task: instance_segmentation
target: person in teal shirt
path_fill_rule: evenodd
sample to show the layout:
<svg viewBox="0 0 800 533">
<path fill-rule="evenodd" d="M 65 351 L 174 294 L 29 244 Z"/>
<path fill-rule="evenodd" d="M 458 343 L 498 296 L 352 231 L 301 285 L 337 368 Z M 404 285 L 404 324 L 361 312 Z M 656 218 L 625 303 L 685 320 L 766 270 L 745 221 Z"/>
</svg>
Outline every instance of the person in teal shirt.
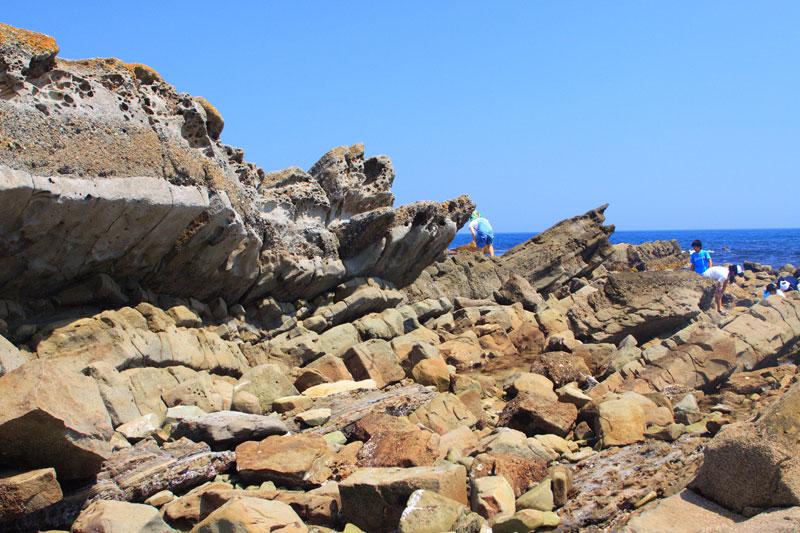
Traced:
<svg viewBox="0 0 800 533">
<path fill-rule="evenodd" d="M 698 240 L 694 240 L 691 245 L 694 251 L 690 255 L 690 260 L 692 268 L 697 273 L 702 275 L 707 270 L 714 265 L 709 252 L 702 249 L 702 243 Z"/>
</svg>

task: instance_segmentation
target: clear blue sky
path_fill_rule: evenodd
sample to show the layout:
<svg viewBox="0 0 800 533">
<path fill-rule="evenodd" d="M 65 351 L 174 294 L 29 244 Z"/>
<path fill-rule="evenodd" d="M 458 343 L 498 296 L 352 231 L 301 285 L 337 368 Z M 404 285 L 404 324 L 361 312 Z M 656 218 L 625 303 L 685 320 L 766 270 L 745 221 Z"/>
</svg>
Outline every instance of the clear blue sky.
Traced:
<svg viewBox="0 0 800 533">
<path fill-rule="evenodd" d="M 270 171 L 295 164 L 306 169 L 332 146 L 364 141 L 368 154 L 390 154 L 397 172 L 395 190 L 399 204 L 423 198 L 441 200 L 468 192 L 499 231 L 540 230 L 565 217 L 610 201 L 609 220 L 621 229 L 800 227 L 800 2 L 612 2 L 300 1 L 272 2 L 39 2 L 4 2 L 1 21 L 54 35 L 65 58 L 112 56 L 151 65 L 180 90 L 209 98 L 226 118 L 222 141 L 245 148 L 246 157 Z"/>
</svg>

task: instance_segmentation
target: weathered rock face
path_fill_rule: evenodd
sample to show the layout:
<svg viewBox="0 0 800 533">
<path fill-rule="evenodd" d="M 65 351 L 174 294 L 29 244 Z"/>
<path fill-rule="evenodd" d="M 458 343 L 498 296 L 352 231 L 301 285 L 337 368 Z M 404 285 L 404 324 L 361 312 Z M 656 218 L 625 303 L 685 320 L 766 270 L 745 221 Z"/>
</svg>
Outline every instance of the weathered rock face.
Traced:
<svg viewBox="0 0 800 533">
<path fill-rule="evenodd" d="M 617 343 L 627 336 L 632 335 L 641 342 L 661 334 L 670 332 L 677 329 L 699 314 L 710 305 L 713 294 L 713 282 L 690 271 L 655 271 L 630 273 L 611 273 L 602 289 L 575 296 L 575 303 L 567 313 L 577 338 L 597 342 Z"/>
<path fill-rule="evenodd" d="M 206 443 L 196 443 L 183 438 L 160 447 L 151 439 L 146 439 L 129 448 L 116 452 L 104 464 L 90 495 L 91 500 L 143 501 L 162 490 L 180 491 L 188 489 L 212 479 L 218 474 L 226 472 L 232 465 L 235 459 L 234 453 L 229 451 L 219 452 L 212 452 Z"/>
<path fill-rule="evenodd" d="M 112 453 L 108 441 L 112 433 L 109 417 L 102 400 L 97 386 L 92 379 L 74 372 L 66 366 L 38 360 L 30 362 L 0 378 L 0 465 L 6 468 L 27 467 L 31 468 L 54 467 L 61 481 L 89 477 L 100 470 L 102 462 Z"/>
<path fill-rule="evenodd" d="M 33 512 L 59 502 L 63 496 L 61 488 L 56 478 L 55 470 L 51 467 L 12 475 L 7 475 L 0 477 L 0 524 Z"/>
<path fill-rule="evenodd" d="M 445 203 L 417 202 L 394 210 L 391 190 L 394 174 L 390 160 L 383 156 L 365 159 L 362 145 L 334 148 L 307 172 L 294 168 L 268 174 L 243 159 L 243 151 L 218 141 L 224 122 L 218 111 L 204 99 L 178 92 L 150 68 L 113 59 L 61 60 L 53 38 L 3 25 L 0 29 L 0 130 L 4 149 L 0 153 L 0 245 L 5 253 L 0 264 L 2 295 L 47 295 L 92 274 L 105 273 L 137 282 L 163 293 L 207 300 L 220 295 L 228 301 L 253 300 L 267 293 L 283 301 L 311 297 L 353 276 L 374 275 L 405 286 L 442 252 L 474 207 L 466 197 Z"/>
<path fill-rule="evenodd" d="M 466 483 L 466 472 L 463 466 L 449 464 L 445 466 L 437 466 L 406 468 L 364 468 L 357 471 L 343 481 L 340 487 L 342 502 L 342 513 L 346 519 L 366 531 L 382 532 L 395 530 L 401 515 L 411 494 L 420 489 L 432 491 L 462 504 L 467 504 Z"/>
<path fill-rule="evenodd" d="M 653 241 L 635 245 L 624 243 L 613 245 L 613 251 L 604 264 L 609 271 L 634 271 L 677 269 L 689 264 L 689 254 L 681 250 L 679 243 L 674 240 L 669 241 Z"/>
<path fill-rule="evenodd" d="M 800 505 L 800 461 L 797 456 L 800 431 L 800 385 L 795 384 L 754 423 L 748 422 L 732 424 L 724 428 L 706 447 L 703 464 L 691 486 L 704 496 L 730 509 L 740 513 L 746 509 L 793 506 Z"/>
<path fill-rule="evenodd" d="M 120 524 L 125 524 L 125 531 L 148 533 L 166 533 L 174 531 L 163 521 L 156 508 L 146 505 L 115 501 L 96 501 L 84 510 L 72 526 L 72 533 L 110 533 L 120 530 Z"/>
<path fill-rule="evenodd" d="M 571 278 L 589 275 L 612 251 L 607 237 L 614 231 L 614 226 L 604 226 L 606 204 L 579 216 L 562 221 L 526 242 L 510 250 L 497 261 L 506 269 L 525 278 L 537 292 L 547 294 Z"/>
</svg>

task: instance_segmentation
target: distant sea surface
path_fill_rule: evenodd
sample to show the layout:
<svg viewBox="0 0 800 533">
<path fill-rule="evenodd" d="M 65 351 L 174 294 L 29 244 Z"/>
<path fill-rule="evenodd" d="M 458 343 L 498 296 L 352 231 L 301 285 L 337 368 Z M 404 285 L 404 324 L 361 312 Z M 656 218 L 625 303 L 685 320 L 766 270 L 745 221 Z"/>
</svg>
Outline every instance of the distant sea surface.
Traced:
<svg viewBox="0 0 800 533">
<path fill-rule="evenodd" d="M 800 229 L 760 229 L 758 230 L 685 230 L 627 231 L 615 231 L 609 239 L 613 244 L 622 243 L 639 244 L 644 242 L 658 240 L 677 240 L 684 250 L 690 250 L 690 243 L 695 239 L 701 240 L 705 249 L 710 251 L 715 262 L 720 263 L 741 263 L 745 261 L 752 261 L 777 267 L 790 263 L 800 268 Z M 501 255 L 511 248 L 533 237 L 537 233 L 495 233 L 495 254 Z M 471 241 L 470 233 L 458 233 L 451 244 L 451 248 L 458 247 Z"/>
</svg>

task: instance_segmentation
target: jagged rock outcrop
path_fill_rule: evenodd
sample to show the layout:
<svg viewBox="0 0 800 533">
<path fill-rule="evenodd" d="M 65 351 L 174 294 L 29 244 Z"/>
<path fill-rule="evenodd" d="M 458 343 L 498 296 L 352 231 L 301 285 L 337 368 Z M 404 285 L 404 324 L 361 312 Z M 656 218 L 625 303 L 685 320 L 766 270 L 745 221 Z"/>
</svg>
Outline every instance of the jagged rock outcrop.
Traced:
<svg viewBox="0 0 800 533">
<path fill-rule="evenodd" d="M 614 230 L 613 226 L 604 226 L 606 204 L 584 214 L 564 220 L 507 252 L 503 256 L 492 259 L 467 251 L 457 253 L 431 265 L 422 272 L 414 283 L 404 290 L 412 301 L 429 297 L 446 297 L 453 300 L 456 296 L 477 299 L 492 298 L 496 291 L 505 302 L 502 290 L 509 276 L 516 275 L 527 281 L 531 289 L 545 295 L 558 289 L 571 279 L 578 277 L 589 277 L 595 269 L 602 265 L 613 250 L 607 238 Z"/>
<path fill-rule="evenodd" d="M 527 279 L 534 289 L 545 295 L 560 287 L 565 282 L 576 277 L 587 277 L 613 252 L 607 237 L 614 231 L 614 226 L 604 226 L 605 219 L 604 212 L 609 205 L 605 204 L 582 215 L 561 221 L 552 227 L 508 251 L 498 261 L 507 271 L 517 274 Z"/>
<path fill-rule="evenodd" d="M 586 293 L 575 297 L 575 304 L 571 306 L 567 314 L 576 337 L 583 340 L 617 343 L 630 334 L 642 341 L 678 329 L 710 306 L 713 295 L 713 282 L 688 271 L 655 271 L 631 273 L 611 273 L 602 288 L 597 290 L 583 289 Z"/>
<path fill-rule="evenodd" d="M 355 276 L 378 276 L 401 286 L 409 283 L 444 250 L 474 207 L 466 196 L 445 203 L 419 202 L 394 209 L 391 189 L 395 171 L 386 156 L 365 158 L 363 145 L 334 148 L 307 172 L 294 168 L 268 174 L 243 159 L 243 151 L 219 142 L 224 120 L 207 100 L 179 92 L 150 68 L 113 59 L 66 60 L 56 57 L 58 48 L 52 38 L 0 24 L 0 192 L 0 295 L 28 297 L 50 295 L 90 275 L 103 273 L 165 293 L 208 300 L 221 295 L 227 301 L 250 301 L 269 295 L 285 302 L 314 296 Z"/>
<path fill-rule="evenodd" d="M 681 249 L 679 243 L 675 240 L 662 240 L 642 243 L 637 245 L 622 243 L 613 246 L 613 250 L 603 265 L 610 271 L 636 271 L 678 269 L 686 266 L 689 262 L 689 254 Z"/>
</svg>

